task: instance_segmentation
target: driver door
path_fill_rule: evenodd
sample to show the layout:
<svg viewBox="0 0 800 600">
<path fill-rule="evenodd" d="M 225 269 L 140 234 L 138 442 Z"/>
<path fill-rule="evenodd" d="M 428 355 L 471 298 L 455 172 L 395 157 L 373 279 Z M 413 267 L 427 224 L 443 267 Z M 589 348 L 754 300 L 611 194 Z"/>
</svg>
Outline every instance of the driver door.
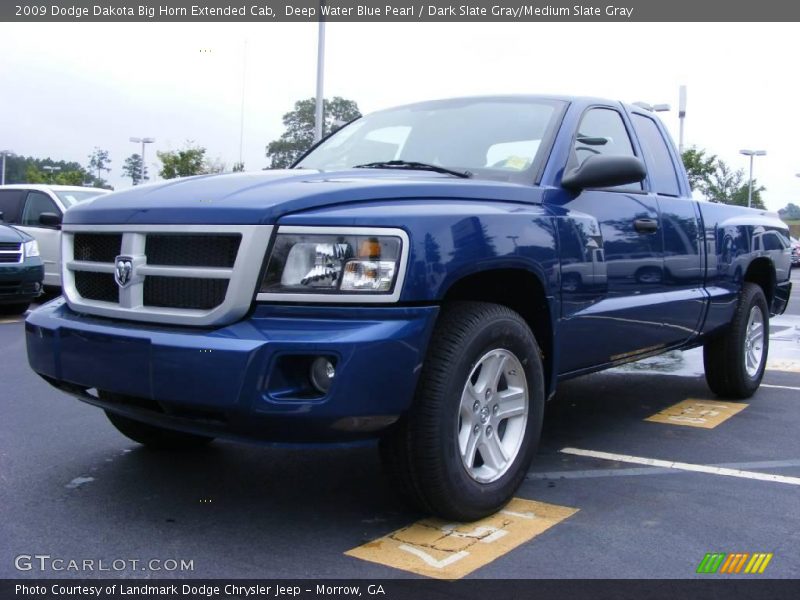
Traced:
<svg viewBox="0 0 800 600">
<path fill-rule="evenodd" d="M 562 256 L 562 319 L 560 339 L 561 372 L 566 373 L 622 361 L 633 355 L 644 354 L 659 347 L 663 341 L 663 327 L 657 300 L 663 278 L 663 242 L 660 233 L 660 217 L 657 199 L 643 190 L 641 183 L 610 188 L 584 190 L 562 206 L 576 216 L 567 219 L 579 226 L 582 235 L 574 236 L 572 247 L 579 247 L 574 257 Z M 598 106 L 587 109 L 580 120 L 566 172 L 579 165 L 590 156 L 601 154 L 637 156 L 626 121 L 620 111 L 613 107 Z M 592 273 L 591 281 L 577 279 L 583 272 Z M 570 244 L 561 243 L 562 250 Z"/>
</svg>

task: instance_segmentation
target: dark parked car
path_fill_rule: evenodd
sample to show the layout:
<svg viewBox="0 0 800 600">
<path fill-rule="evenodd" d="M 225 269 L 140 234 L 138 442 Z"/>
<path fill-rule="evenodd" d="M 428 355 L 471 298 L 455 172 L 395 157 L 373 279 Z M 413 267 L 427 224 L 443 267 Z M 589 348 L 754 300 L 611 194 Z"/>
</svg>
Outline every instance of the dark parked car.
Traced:
<svg viewBox="0 0 800 600">
<path fill-rule="evenodd" d="M 43 264 L 39 254 L 38 242 L 29 235 L 12 227 L 0 223 L 0 314 L 22 314 L 27 310 L 31 302 L 42 293 L 44 272 Z"/>
</svg>

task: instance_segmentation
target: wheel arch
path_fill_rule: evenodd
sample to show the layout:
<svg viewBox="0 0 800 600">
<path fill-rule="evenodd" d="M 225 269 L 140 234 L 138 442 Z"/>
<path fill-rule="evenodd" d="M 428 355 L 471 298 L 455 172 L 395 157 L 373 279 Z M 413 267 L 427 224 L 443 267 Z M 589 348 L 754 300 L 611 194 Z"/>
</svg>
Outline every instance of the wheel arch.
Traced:
<svg viewBox="0 0 800 600">
<path fill-rule="evenodd" d="M 776 279 L 776 270 L 770 259 L 766 257 L 756 257 L 748 266 L 742 281 L 756 284 L 760 286 L 767 300 L 768 307 L 772 306 L 775 291 Z"/>
<path fill-rule="evenodd" d="M 552 316 L 555 312 L 552 306 L 552 299 L 547 296 L 546 287 L 539 275 L 525 268 L 496 268 L 471 273 L 452 282 L 445 292 L 441 301 L 444 304 L 449 302 L 466 300 L 488 302 L 504 305 L 521 315 L 531 329 L 540 348 L 544 369 L 546 397 L 550 397 L 555 388 L 554 363 L 554 336 Z"/>
</svg>

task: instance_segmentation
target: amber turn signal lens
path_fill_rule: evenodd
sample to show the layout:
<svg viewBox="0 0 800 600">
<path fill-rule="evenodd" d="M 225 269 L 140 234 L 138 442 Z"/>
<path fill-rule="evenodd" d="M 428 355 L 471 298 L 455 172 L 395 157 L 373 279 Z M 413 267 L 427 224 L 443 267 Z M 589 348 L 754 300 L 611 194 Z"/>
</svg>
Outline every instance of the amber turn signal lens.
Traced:
<svg viewBox="0 0 800 600">
<path fill-rule="evenodd" d="M 381 245 L 378 239 L 374 238 L 370 238 L 362 241 L 359 247 L 358 257 L 360 258 L 379 259 L 381 255 Z"/>
</svg>

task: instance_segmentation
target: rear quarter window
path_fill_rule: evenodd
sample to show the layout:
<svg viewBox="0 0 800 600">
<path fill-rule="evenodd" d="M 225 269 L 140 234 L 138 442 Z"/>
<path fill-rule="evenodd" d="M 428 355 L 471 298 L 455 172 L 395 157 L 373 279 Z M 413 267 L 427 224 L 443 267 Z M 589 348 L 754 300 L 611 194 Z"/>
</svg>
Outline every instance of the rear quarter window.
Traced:
<svg viewBox="0 0 800 600">
<path fill-rule="evenodd" d="M 632 119 L 643 150 L 653 191 L 658 194 L 670 196 L 680 196 L 680 189 L 677 175 L 667 143 L 654 120 L 646 116 L 634 113 Z"/>
<path fill-rule="evenodd" d="M 19 224 L 19 221 L 23 200 L 26 194 L 26 190 L 18 190 L 0 190 L 0 210 L 3 214 L 3 222 L 13 224 Z"/>
</svg>

